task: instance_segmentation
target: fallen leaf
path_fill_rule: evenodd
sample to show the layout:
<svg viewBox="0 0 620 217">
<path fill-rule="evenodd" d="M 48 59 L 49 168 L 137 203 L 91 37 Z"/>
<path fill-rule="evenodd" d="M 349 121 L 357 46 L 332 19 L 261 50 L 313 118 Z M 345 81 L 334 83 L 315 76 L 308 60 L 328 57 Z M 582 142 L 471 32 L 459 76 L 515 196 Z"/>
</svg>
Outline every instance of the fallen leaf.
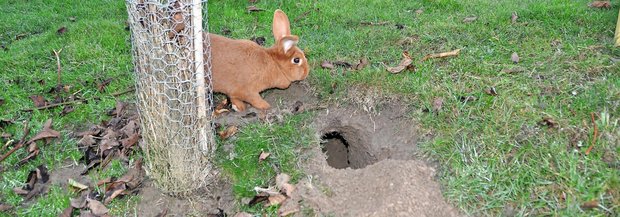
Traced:
<svg viewBox="0 0 620 217">
<path fill-rule="evenodd" d="M 78 141 L 78 145 L 81 147 L 88 147 L 94 145 L 96 142 L 94 138 L 94 136 L 90 135 L 85 135 Z"/>
<path fill-rule="evenodd" d="M 26 190 L 22 188 L 16 187 L 17 188 L 13 188 L 13 192 L 16 194 L 21 195 L 26 195 L 31 191 L 27 190 Z"/>
<path fill-rule="evenodd" d="M 229 126 L 226 130 L 219 132 L 218 134 L 222 140 L 226 139 L 232 136 L 237 133 L 238 129 L 237 127 L 233 125 L 234 126 Z"/>
<path fill-rule="evenodd" d="M 253 206 L 264 201 L 267 201 L 269 196 L 269 194 L 265 192 L 260 192 L 260 193 L 256 195 L 250 200 L 248 204 L 249 206 Z"/>
<path fill-rule="evenodd" d="M 332 63 L 326 60 L 324 60 L 323 62 L 322 60 L 321 66 L 322 68 L 327 69 L 334 69 L 335 67 Z"/>
<path fill-rule="evenodd" d="M 145 172 L 142 167 L 142 159 L 137 159 L 134 164 L 134 167 L 130 169 L 127 173 L 117 180 L 116 182 L 124 182 L 127 186 L 127 190 L 131 190 L 135 189 L 141 185 L 143 181 L 145 176 Z"/>
<path fill-rule="evenodd" d="M 511 19 L 512 24 L 518 23 L 517 22 L 517 20 L 519 17 L 517 14 L 516 10 L 515 12 L 512 12 Z"/>
<path fill-rule="evenodd" d="M 65 209 L 63 211 L 59 216 L 60 217 L 72 217 L 72 213 L 74 209 L 74 207 L 70 206 Z"/>
<path fill-rule="evenodd" d="M 86 207 L 87 200 L 86 202 L 86 196 L 87 194 L 82 193 L 82 195 L 78 198 L 73 199 L 72 197 L 70 200 L 70 206 L 73 207 L 77 209 L 81 209 L 85 207 Z"/>
<path fill-rule="evenodd" d="M 107 186 L 104 198 L 104 204 L 108 204 L 114 199 L 120 195 L 124 194 L 124 193 L 127 188 L 126 184 L 122 182 L 115 182 L 108 186 Z"/>
<path fill-rule="evenodd" d="M 270 156 L 270 153 L 268 152 L 261 152 L 259 156 L 259 163 L 266 159 L 266 158 Z"/>
<path fill-rule="evenodd" d="M 551 128 L 555 128 L 559 126 L 558 122 L 554 120 L 550 117 L 545 117 L 540 121 L 537 123 L 542 126 L 546 126 Z"/>
<path fill-rule="evenodd" d="M 74 180 L 70 178 L 69 177 L 68 182 L 69 186 L 79 189 L 80 191 L 88 189 L 88 186 L 85 185 Z"/>
<path fill-rule="evenodd" d="M 514 64 L 515 64 L 519 63 L 519 59 L 520 59 L 518 54 L 515 52 L 513 52 L 511 56 L 511 59 Z"/>
<path fill-rule="evenodd" d="M 34 103 L 34 106 L 38 108 L 44 107 L 44 106 L 48 105 L 47 99 L 46 101 L 42 96 L 38 95 L 32 95 L 30 97 Z"/>
<path fill-rule="evenodd" d="M 246 212 L 238 212 L 240 213 L 236 213 L 233 217 L 253 217 L 255 216 Z"/>
<path fill-rule="evenodd" d="M 456 50 L 434 54 L 429 54 L 425 56 L 421 59 L 422 62 L 432 58 L 443 58 L 452 56 L 456 56 L 459 55 L 460 51 L 460 49 L 456 49 Z"/>
<path fill-rule="evenodd" d="M 285 201 L 287 199 L 286 196 L 285 196 L 281 194 L 276 194 L 278 195 L 269 196 L 268 199 L 268 203 L 265 204 L 265 207 L 278 205 Z"/>
<path fill-rule="evenodd" d="M 74 110 L 73 106 L 69 105 L 65 106 L 64 105 L 63 109 L 60 114 L 62 116 L 64 116 L 71 112 L 75 111 Z"/>
<path fill-rule="evenodd" d="M 67 30 L 67 28 L 63 26 L 64 27 L 62 27 L 57 30 L 57 34 L 61 35 L 65 33 Z"/>
<path fill-rule="evenodd" d="M 355 66 L 355 70 L 360 70 L 367 66 L 369 64 L 368 59 L 364 58 L 360 59 L 359 63 Z"/>
<path fill-rule="evenodd" d="M 100 92 L 104 92 L 108 84 L 109 85 L 113 79 L 112 78 L 108 78 L 97 84 L 97 90 Z M 121 113 L 117 111 L 117 114 Z"/>
<path fill-rule="evenodd" d="M 138 142 L 140 138 L 140 134 L 136 133 L 135 133 L 129 137 L 125 139 L 121 140 L 121 143 L 124 149 L 130 148 L 131 147 L 138 143 Z"/>
<path fill-rule="evenodd" d="M 467 16 L 469 17 L 465 17 L 463 20 L 464 23 L 470 23 L 476 20 L 477 20 L 478 17 L 476 16 Z"/>
<path fill-rule="evenodd" d="M 52 129 L 52 119 L 48 119 L 44 125 L 42 131 L 41 131 L 28 141 L 27 143 L 30 143 L 43 139 L 57 138 L 60 137 L 60 133 L 59 132 Z"/>
<path fill-rule="evenodd" d="M 462 96 L 459 98 L 461 102 L 465 103 L 470 102 L 477 100 L 478 99 L 474 96 Z"/>
<path fill-rule="evenodd" d="M 442 109 L 443 105 L 443 99 L 439 97 L 438 97 L 434 99 L 432 103 L 432 108 L 433 112 L 437 113 L 438 112 Z"/>
<path fill-rule="evenodd" d="M 592 200 L 584 203 L 580 206 L 582 209 L 591 209 L 598 208 L 599 206 L 599 201 L 595 199 L 596 200 Z"/>
<path fill-rule="evenodd" d="M 109 212 L 108 208 L 107 208 L 100 202 L 99 201 L 88 198 L 87 199 L 87 205 L 90 210 L 94 215 L 101 216 L 106 214 Z"/>
<path fill-rule="evenodd" d="M 255 12 L 264 11 L 264 9 L 259 8 L 254 5 L 250 5 L 252 6 L 248 6 L 247 9 L 248 12 Z"/>
<path fill-rule="evenodd" d="M 496 91 L 495 87 L 490 87 L 486 89 L 485 88 L 485 93 L 489 95 L 495 96 L 498 95 Z"/>
<path fill-rule="evenodd" d="M 258 44 L 258 45 L 263 46 L 265 45 L 265 41 L 266 41 L 265 37 L 260 36 L 258 37 L 253 37 L 252 36 L 251 41 L 253 41 Z"/>
<path fill-rule="evenodd" d="M 352 67 L 352 64 L 344 61 L 337 61 L 333 62 L 333 65 L 337 67 L 350 68 Z"/>
<path fill-rule="evenodd" d="M 407 51 L 404 51 L 402 54 L 403 58 L 397 67 L 388 67 L 386 68 L 390 73 L 395 74 L 399 73 L 405 70 L 413 67 L 412 65 L 413 61 Z"/>
<path fill-rule="evenodd" d="M 76 21 L 76 17 L 75 16 L 71 16 L 70 18 L 69 16 L 69 20 L 72 22 L 75 22 Z"/>
<path fill-rule="evenodd" d="M 9 210 L 13 209 L 13 207 L 9 205 L 1 203 L 0 204 L 0 212 L 5 212 Z"/>
<path fill-rule="evenodd" d="M 611 8 L 611 4 L 610 1 L 594 1 L 589 4 L 589 7 L 596 8 L 603 8 L 607 9 Z"/>
<path fill-rule="evenodd" d="M 422 14 L 424 12 L 423 9 L 418 9 L 414 11 L 416 12 L 415 13 L 418 15 Z"/>
</svg>

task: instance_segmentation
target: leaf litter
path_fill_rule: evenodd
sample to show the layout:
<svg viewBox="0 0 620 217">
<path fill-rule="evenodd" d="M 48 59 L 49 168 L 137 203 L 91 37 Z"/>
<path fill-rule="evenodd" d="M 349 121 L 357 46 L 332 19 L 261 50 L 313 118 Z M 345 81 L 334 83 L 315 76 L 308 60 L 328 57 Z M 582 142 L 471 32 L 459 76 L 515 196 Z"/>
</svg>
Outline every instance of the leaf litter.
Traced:
<svg viewBox="0 0 620 217">
<path fill-rule="evenodd" d="M 393 67 L 386 66 L 386 70 L 391 73 L 394 74 L 400 73 L 401 72 L 405 70 L 410 70 L 408 69 L 414 70 L 415 68 L 413 64 L 412 66 L 413 61 L 411 57 L 408 52 L 409 51 L 403 51 L 402 56 L 404 57 L 403 58 L 399 64 L 397 66 Z"/>
</svg>

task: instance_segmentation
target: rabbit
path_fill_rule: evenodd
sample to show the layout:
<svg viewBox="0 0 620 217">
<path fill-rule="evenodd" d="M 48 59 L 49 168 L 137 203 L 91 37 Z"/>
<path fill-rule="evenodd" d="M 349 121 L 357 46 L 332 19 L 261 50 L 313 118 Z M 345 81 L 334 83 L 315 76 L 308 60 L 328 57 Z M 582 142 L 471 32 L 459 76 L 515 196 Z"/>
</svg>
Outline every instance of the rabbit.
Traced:
<svg viewBox="0 0 620 217">
<path fill-rule="evenodd" d="M 263 111 L 269 109 L 270 105 L 260 96 L 260 92 L 272 88 L 287 89 L 292 82 L 303 80 L 309 75 L 309 65 L 303 51 L 296 46 L 299 40 L 298 36 L 291 35 L 289 18 L 282 10 L 278 9 L 274 13 L 272 30 L 276 43 L 270 48 L 265 48 L 249 40 L 237 40 L 214 34 L 209 33 L 211 52 L 211 63 L 213 91 L 225 94 L 229 97 L 233 110 L 240 112 L 246 109 L 245 101 L 253 107 Z"/>
</svg>

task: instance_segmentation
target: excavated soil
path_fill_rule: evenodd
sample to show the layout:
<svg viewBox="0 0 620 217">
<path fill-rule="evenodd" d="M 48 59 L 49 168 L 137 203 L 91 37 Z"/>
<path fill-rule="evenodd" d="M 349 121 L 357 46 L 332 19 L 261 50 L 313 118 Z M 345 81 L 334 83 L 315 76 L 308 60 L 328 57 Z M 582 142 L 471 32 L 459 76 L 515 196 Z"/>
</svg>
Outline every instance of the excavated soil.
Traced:
<svg viewBox="0 0 620 217">
<path fill-rule="evenodd" d="M 430 164 L 416 156 L 417 151 L 418 131 L 417 124 L 407 116 L 407 108 L 395 102 L 385 103 L 377 109 L 374 104 L 382 99 L 363 93 L 361 97 L 358 92 L 350 94 L 352 105 L 320 106 L 309 90 L 302 85 L 296 84 L 285 90 L 274 90 L 265 94 L 265 99 L 274 106 L 273 113 L 289 113 L 300 105 L 307 109 L 317 108 L 318 114 L 311 125 L 317 132 L 317 138 L 322 142 L 313 146 L 299 159 L 307 159 L 300 162 L 307 176 L 298 183 L 293 199 L 299 201 L 304 209 L 312 209 L 314 213 L 325 216 L 461 216 L 458 210 L 446 202 L 441 193 L 440 185 L 435 180 L 435 170 Z M 254 111 L 249 111 L 227 117 L 226 122 L 247 121 L 247 114 Z M 297 216 L 304 216 L 298 212 Z"/>
</svg>

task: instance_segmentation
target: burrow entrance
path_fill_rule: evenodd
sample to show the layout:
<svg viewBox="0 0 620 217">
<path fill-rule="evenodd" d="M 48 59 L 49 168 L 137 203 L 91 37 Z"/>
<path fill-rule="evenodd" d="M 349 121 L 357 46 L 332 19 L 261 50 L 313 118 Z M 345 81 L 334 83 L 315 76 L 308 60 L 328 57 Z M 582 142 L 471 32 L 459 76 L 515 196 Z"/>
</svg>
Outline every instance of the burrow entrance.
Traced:
<svg viewBox="0 0 620 217">
<path fill-rule="evenodd" d="M 372 151 L 368 145 L 368 141 L 363 140 L 367 137 L 362 137 L 357 129 L 350 127 L 339 127 L 337 128 L 332 128 L 322 135 L 322 151 L 326 156 L 326 160 L 329 166 L 338 169 L 350 168 L 355 169 L 360 169 L 377 162 L 376 158 L 372 153 Z"/>
</svg>

